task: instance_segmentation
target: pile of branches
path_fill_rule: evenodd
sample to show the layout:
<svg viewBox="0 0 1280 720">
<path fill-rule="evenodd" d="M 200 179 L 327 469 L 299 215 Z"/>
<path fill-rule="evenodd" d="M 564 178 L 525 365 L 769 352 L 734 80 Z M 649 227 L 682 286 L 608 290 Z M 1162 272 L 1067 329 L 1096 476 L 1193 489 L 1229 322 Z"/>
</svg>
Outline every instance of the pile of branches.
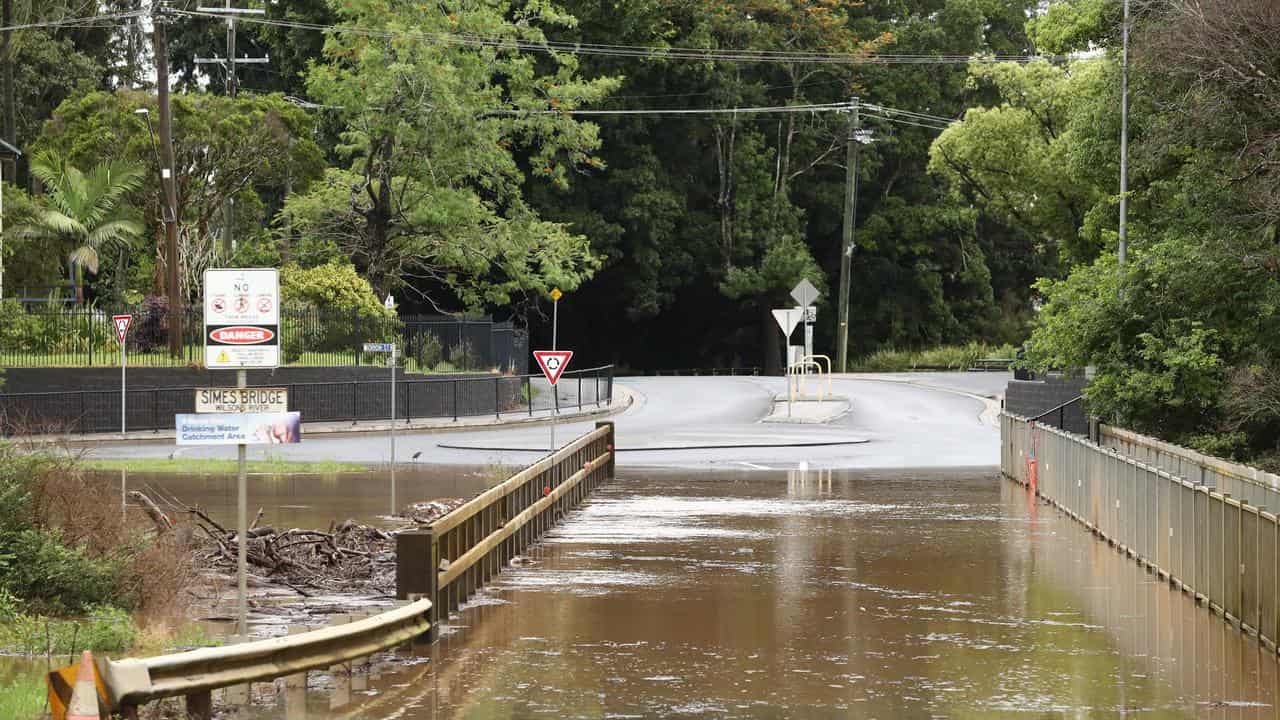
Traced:
<svg viewBox="0 0 1280 720">
<path fill-rule="evenodd" d="M 251 573 L 270 583 L 278 583 L 308 597 L 328 593 L 357 593 L 375 595 L 390 595 L 395 588 L 395 530 L 390 531 L 349 520 L 339 523 L 331 523 L 327 531 L 259 526 L 264 511 L 259 510 L 247 533 L 247 560 Z M 234 575 L 237 563 L 238 539 L 235 530 L 229 530 L 196 506 L 184 509 L 191 517 L 194 525 L 207 541 L 201 551 L 205 565 L 225 575 Z M 460 504 L 460 500 L 415 504 L 401 514 L 407 520 L 406 527 L 432 521 Z"/>
</svg>

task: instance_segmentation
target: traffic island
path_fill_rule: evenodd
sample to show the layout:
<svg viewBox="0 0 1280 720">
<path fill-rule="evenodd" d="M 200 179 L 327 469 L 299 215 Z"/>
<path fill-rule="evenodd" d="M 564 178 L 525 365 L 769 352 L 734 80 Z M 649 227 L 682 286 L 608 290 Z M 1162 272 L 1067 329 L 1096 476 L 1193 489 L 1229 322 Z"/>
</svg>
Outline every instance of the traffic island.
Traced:
<svg viewBox="0 0 1280 720">
<path fill-rule="evenodd" d="M 789 398 L 787 394 L 775 395 L 771 412 L 761 420 L 766 423 L 825 424 L 837 419 L 849 412 L 851 405 L 849 398 L 843 396 L 829 395 L 822 396 L 812 395 L 796 395 Z"/>
</svg>

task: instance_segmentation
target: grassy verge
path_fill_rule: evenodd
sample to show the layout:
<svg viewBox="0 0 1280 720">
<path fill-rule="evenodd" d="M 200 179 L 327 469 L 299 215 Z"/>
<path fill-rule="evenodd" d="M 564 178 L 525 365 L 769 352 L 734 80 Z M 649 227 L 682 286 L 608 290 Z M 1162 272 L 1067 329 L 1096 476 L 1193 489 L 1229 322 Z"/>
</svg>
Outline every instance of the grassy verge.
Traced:
<svg viewBox="0 0 1280 720">
<path fill-rule="evenodd" d="M 963 346 L 945 346 L 923 350 L 901 350 L 887 349 L 878 351 L 855 362 L 853 366 L 854 371 L 869 372 L 897 372 L 930 369 L 969 370 L 980 358 L 1013 358 L 1017 349 L 1011 345 L 996 346 L 979 343 L 971 343 Z"/>
<path fill-rule="evenodd" d="M 47 691 L 42 677 L 35 675 L 21 675 L 0 683 L 0 717 L 15 720 L 36 720 L 44 715 Z"/>
<path fill-rule="evenodd" d="M 96 470 L 122 470 L 135 473 L 178 473 L 207 475 L 235 473 L 238 469 L 238 461 L 230 459 L 198 458 L 138 458 L 102 459 L 86 458 L 82 463 L 83 467 Z M 367 471 L 371 468 L 367 464 L 345 463 L 335 461 L 301 462 L 273 458 L 264 460 L 252 460 L 247 462 L 247 472 L 261 474 L 331 474 L 341 472 Z"/>
</svg>

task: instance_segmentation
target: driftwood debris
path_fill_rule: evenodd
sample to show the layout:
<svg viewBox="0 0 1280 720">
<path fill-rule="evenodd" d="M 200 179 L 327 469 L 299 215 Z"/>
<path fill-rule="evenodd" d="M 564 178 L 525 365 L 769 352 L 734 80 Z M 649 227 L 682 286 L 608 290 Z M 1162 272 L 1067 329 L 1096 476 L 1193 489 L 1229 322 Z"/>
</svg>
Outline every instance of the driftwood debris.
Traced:
<svg viewBox="0 0 1280 720">
<path fill-rule="evenodd" d="M 395 535 L 398 530 L 385 530 L 348 519 L 339 523 L 331 523 L 326 531 L 292 528 L 282 529 L 271 526 L 258 526 L 265 512 L 261 509 L 247 535 L 247 560 L 254 573 L 307 597 L 320 593 L 359 593 L 386 594 L 395 584 Z M 235 573 L 238 544 L 235 530 L 226 528 L 198 507 L 186 507 L 186 512 L 200 532 L 202 558 L 213 570 L 229 576 Z M 400 515 L 403 530 L 431 522 L 465 502 L 451 499 L 409 505 Z"/>
</svg>

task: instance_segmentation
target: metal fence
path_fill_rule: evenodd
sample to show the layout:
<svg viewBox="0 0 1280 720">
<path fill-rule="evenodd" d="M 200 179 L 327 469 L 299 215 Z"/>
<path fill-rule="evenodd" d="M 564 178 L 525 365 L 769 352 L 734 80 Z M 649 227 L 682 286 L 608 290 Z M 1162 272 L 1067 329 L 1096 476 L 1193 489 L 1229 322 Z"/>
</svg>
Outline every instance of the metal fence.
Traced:
<svg viewBox="0 0 1280 720">
<path fill-rule="evenodd" d="M 1257 635 L 1267 646 L 1275 650 L 1280 624 L 1280 528 L 1276 515 L 1217 486 L 1215 477 L 1181 476 L 1076 435 L 1005 413 L 1001 415 L 1001 465 L 1004 475 L 1027 486 L 1105 540 L 1240 627 Z"/>
<path fill-rule="evenodd" d="M 615 436 L 613 423 L 601 422 L 591 431 L 435 521 L 425 531 L 400 533 L 397 537 L 397 598 L 424 597 L 432 601 L 431 621 L 433 640 L 438 622 L 446 619 L 515 557 L 532 545 L 569 510 L 584 500 L 597 486 L 614 477 Z"/>
<path fill-rule="evenodd" d="M 413 367 L 428 371 L 443 362 L 458 370 L 496 370 L 518 374 L 528 372 L 528 333 L 509 322 L 495 322 L 491 317 L 409 316 L 396 319 L 377 318 L 341 309 L 283 308 L 279 328 L 283 363 L 293 365 L 369 365 L 375 358 L 362 354 L 362 343 L 399 341 Z M 188 307 L 172 315 L 165 306 L 148 304 L 130 307 L 98 308 L 40 306 L 6 316 L 0 329 L 0 367 L 78 367 L 109 366 L 119 363 L 119 351 L 111 318 L 113 314 L 131 314 L 135 318 L 127 341 L 130 366 L 186 366 L 203 364 L 203 307 Z M 181 319 L 182 348 L 176 358 L 168 350 L 168 331 L 173 318 Z"/>
<path fill-rule="evenodd" d="M 528 416 L 557 407 L 562 410 L 607 406 L 613 398 L 613 365 L 565 372 L 554 392 L 540 375 L 508 375 L 466 376 L 419 379 L 396 378 L 397 421 L 443 419 L 490 415 L 500 418 L 521 414 Z M 120 428 L 120 389 L 0 394 L 0 435 L 119 432 Z M 390 417 L 390 377 L 383 380 L 282 384 L 288 391 L 290 410 L 300 411 L 305 422 L 384 421 Z M 174 428 L 174 414 L 194 412 L 195 387 L 127 388 L 126 427 L 129 431 L 165 430 Z"/>
</svg>

